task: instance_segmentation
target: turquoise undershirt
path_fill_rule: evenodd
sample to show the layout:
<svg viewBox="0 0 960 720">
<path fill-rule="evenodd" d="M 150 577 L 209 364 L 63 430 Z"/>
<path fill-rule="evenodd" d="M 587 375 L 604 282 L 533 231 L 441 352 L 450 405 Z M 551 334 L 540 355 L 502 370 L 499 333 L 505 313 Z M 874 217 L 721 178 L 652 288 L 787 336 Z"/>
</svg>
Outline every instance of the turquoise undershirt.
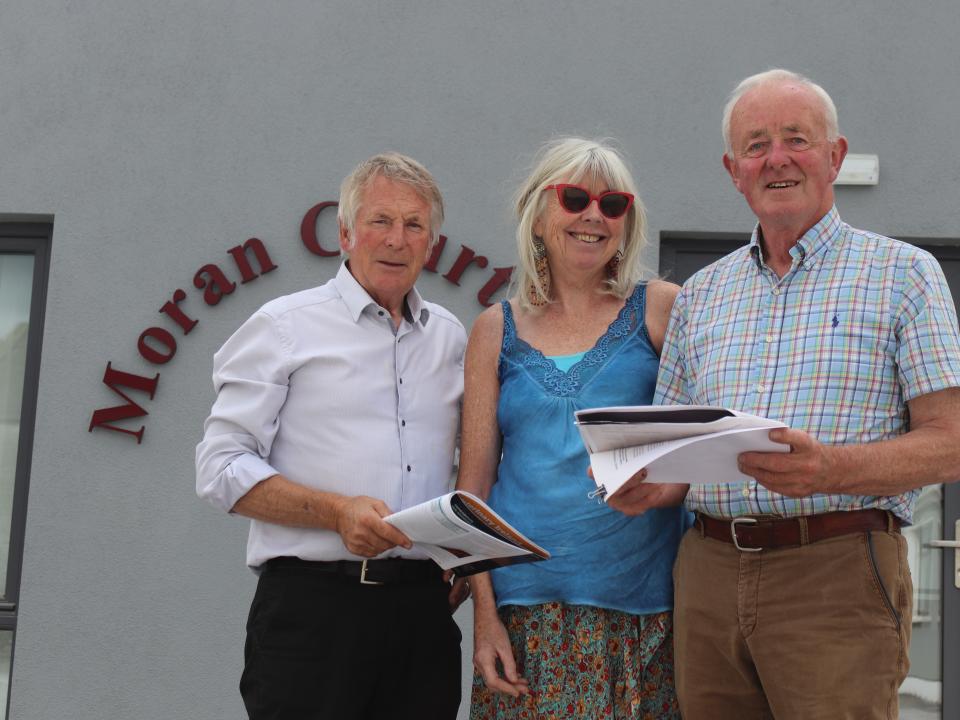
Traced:
<svg viewBox="0 0 960 720">
<path fill-rule="evenodd" d="M 581 352 L 568 355 L 556 355 L 546 356 L 548 360 L 552 360 L 559 370 L 563 372 L 568 372 L 572 366 L 581 360 L 586 355 L 586 351 Z"/>
</svg>

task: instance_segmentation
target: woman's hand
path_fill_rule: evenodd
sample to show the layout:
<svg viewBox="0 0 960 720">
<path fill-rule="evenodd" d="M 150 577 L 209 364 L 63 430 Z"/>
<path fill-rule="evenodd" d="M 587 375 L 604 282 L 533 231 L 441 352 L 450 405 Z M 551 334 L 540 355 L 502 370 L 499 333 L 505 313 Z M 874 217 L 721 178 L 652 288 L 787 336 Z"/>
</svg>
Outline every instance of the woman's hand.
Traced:
<svg viewBox="0 0 960 720">
<path fill-rule="evenodd" d="M 507 631 L 496 612 L 495 608 L 480 609 L 475 606 L 474 625 L 474 665 L 490 690 L 516 697 L 529 694 L 530 690 L 526 679 L 518 675 Z M 503 676 L 498 671 L 498 660 L 503 670 Z"/>
<path fill-rule="evenodd" d="M 448 601 L 451 614 L 455 612 L 459 607 L 470 595 L 470 586 L 467 578 L 463 577 L 455 578 L 453 570 L 446 570 L 443 574 L 443 582 L 451 585 L 448 595 Z"/>
<path fill-rule="evenodd" d="M 614 509 L 631 516 L 640 514 L 652 508 L 679 506 L 683 501 L 689 488 L 688 484 L 658 483 L 646 483 L 647 471 L 642 469 L 628 480 L 616 493 L 607 499 L 607 504 Z"/>
</svg>

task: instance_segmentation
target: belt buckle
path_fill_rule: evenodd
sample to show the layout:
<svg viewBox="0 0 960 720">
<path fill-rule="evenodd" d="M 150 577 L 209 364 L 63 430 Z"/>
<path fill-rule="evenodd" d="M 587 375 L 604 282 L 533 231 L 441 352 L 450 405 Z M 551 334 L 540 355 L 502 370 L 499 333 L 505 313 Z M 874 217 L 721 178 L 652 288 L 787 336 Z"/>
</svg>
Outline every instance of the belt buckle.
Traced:
<svg viewBox="0 0 960 720">
<path fill-rule="evenodd" d="M 368 567 L 368 559 L 363 559 L 361 566 L 361 571 L 359 580 L 360 584 L 373 585 L 383 585 L 384 583 L 379 581 L 375 581 L 366 579 L 366 575 Z"/>
<path fill-rule="evenodd" d="M 756 548 L 744 547 L 739 544 L 736 528 L 738 524 L 746 524 L 755 525 L 759 521 L 755 518 L 747 517 L 738 517 L 731 520 L 730 525 L 731 536 L 733 543 L 738 550 L 742 552 L 760 552 L 762 548 Z"/>
</svg>

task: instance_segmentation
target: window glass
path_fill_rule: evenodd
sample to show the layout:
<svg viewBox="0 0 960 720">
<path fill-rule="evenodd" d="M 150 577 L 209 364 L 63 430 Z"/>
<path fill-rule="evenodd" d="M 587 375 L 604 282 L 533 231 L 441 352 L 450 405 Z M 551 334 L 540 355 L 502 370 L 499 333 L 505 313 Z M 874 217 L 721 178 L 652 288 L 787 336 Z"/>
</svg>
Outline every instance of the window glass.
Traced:
<svg viewBox="0 0 960 720">
<path fill-rule="evenodd" d="M 0 254 L 0 597 L 5 597 L 13 498 L 20 427 L 20 416 L 22 401 L 34 260 L 33 254 Z"/>
<path fill-rule="evenodd" d="M 13 632 L 4 630 L 0 632 L 0 715 L 6 716 L 6 712 L 9 689 L 10 671 L 11 667 L 13 638 Z"/>
</svg>

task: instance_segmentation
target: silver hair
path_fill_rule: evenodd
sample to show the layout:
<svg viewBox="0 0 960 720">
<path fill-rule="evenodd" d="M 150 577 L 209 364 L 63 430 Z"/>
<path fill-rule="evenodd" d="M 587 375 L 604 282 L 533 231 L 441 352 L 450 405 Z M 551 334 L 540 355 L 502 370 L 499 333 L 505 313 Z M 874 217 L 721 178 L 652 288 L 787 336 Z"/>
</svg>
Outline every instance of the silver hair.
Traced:
<svg viewBox="0 0 960 720">
<path fill-rule="evenodd" d="M 805 76 L 785 69 L 775 68 L 748 77 L 741 81 L 731 93 L 724 108 L 722 123 L 722 131 L 726 155 L 732 158 L 732 140 L 730 136 L 730 127 L 733 110 L 739 100 L 749 91 L 761 85 L 773 82 L 791 82 L 799 84 L 812 90 L 820 100 L 823 106 L 823 117 L 825 124 L 828 141 L 835 141 L 839 136 L 838 116 L 836 107 L 830 96 L 822 87 Z"/>
<path fill-rule="evenodd" d="M 515 194 L 514 205 L 518 220 L 516 233 L 519 261 L 512 283 L 512 293 L 517 297 L 520 307 L 527 310 L 534 309 L 529 297 L 532 288 L 543 301 L 551 301 L 536 274 L 534 248 L 535 234 L 533 228 L 546 206 L 545 186 L 559 182 L 579 182 L 585 178 L 600 179 L 611 188 L 631 193 L 635 199 L 626 219 L 621 258 L 616 277 L 609 280 L 605 291 L 623 299 L 630 294 L 645 272 L 640 263 L 640 255 L 646 243 L 646 214 L 633 178 L 620 153 L 606 140 L 591 140 L 575 137 L 564 137 L 547 142 L 535 157 L 533 169 Z"/>
<path fill-rule="evenodd" d="M 408 185 L 431 206 L 430 229 L 431 235 L 430 250 L 434 247 L 439 238 L 440 230 L 444 217 L 444 206 L 442 196 L 434 178 L 421 164 L 409 157 L 395 152 L 386 152 L 374 156 L 360 163 L 344 180 L 341 185 L 338 209 L 338 220 L 347 230 L 350 237 L 349 246 L 352 247 L 355 242 L 354 230 L 361 197 L 366 187 L 377 176 Z"/>
</svg>

